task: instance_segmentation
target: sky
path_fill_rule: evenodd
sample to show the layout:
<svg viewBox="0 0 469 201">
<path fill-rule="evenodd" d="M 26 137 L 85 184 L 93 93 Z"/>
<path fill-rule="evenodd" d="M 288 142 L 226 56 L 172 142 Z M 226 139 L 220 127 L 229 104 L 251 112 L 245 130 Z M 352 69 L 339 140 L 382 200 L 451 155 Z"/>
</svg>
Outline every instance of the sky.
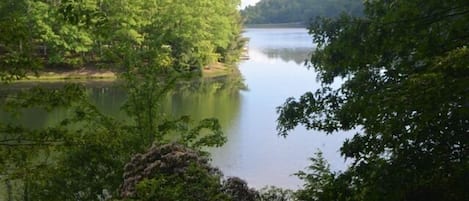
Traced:
<svg viewBox="0 0 469 201">
<path fill-rule="evenodd" d="M 248 5 L 253 5 L 261 0 L 242 0 L 241 7 L 241 9 L 247 6 Z"/>
</svg>

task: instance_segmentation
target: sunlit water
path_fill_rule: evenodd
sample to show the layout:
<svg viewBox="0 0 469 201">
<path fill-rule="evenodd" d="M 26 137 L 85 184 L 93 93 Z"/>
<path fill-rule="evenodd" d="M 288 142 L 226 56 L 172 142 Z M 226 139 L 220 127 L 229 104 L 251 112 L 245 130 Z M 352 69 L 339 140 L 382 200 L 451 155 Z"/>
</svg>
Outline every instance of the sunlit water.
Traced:
<svg viewBox="0 0 469 201">
<path fill-rule="evenodd" d="M 298 128 L 286 138 L 278 136 L 276 130 L 276 107 L 280 106 L 289 97 L 298 97 L 305 92 L 317 89 L 319 85 L 316 81 L 316 74 L 312 71 L 307 69 L 304 63 L 314 46 L 310 37 L 305 29 L 247 29 L 244 35 L 250 39 L 249 46 L 249 60 L 241 62 L 239 67 L 249 90 L 241 92 L 238 115 L 225 130 L 229 140 L 224 147 L 212 151 L 214 164 L 220 167 L 227 176 L 237 176 L 247 180 L 251 186 L 258 188 L 268 185 L 274 185 L 286 188 L 296 189 L 300 187 L 302 182 L 292 174 L 302 169 L 310 164 L 308 158 L 319 149 L 324 152 L 324 156 L 330 162 L 332 170 L 340 170 L 345 168 L 345 163 L 338 151 L 340 146 L 346 137 L 351 135 L 343 133 L 327 136 L 323 133 Z"/>
</svg>

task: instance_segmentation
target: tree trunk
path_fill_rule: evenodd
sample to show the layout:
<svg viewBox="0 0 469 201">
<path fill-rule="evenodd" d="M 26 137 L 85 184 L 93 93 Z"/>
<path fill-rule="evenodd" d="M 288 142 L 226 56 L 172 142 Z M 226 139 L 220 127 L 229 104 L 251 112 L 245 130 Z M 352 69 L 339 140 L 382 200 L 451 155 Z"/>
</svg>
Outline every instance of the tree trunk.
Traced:
<svg viewBox="0 0 469 201">
<path fill-rule="evenodd" d="M 7 179 L 5 182 L 7 197 L 7 201 L 13 201 L 12 192 L 12 187 L 10 182 L 11 181 Z"/>
</svg>

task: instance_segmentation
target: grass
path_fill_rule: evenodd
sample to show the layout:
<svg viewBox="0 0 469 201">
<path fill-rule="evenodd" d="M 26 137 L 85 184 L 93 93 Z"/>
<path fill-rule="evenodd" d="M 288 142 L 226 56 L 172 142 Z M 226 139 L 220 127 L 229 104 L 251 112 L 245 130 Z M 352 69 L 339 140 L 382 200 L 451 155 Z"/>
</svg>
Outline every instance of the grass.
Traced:
<svg viewBox="0 0 469 201">
<path fill-rule="evenodd" d="M 206 67 L 202 70 L 202 77 L 205 78 L 211 78 L 229 75 L 234 73 L 238 73 L 239 72 L 237 68 L 233 67 L 227 67 L 225 64 L 217 62 Z"/>
<path fill-rule="evenodd" d="M 29 75 L 24 79 L 17 82 L 47 82 L 66 81 L 70 80 L 77 81 L 96 80 L 105 81 L 113 81 L 117 79 L 117 75 L 115 72 L 108 70 L 103 70 L 87 69 L 83 68 L 83 69 L 72 70 L 68 71 L 51 71 L 39 72 L 39 76 L 33 75 Z"/>
<path fill-rule="evenodd" d="M 33 75 L 29 75 L 24 79 L 14 82 L 54 82 L 77 81 L 81 82 L 94 81 L 106 81 L 110 82 L 118 80 L 117 72 L 109 70 L 103 70 L 87 68 L 81 68 L 83 69 L 69 70 L 61 70 L 40 72 L 39 76 Z M 202 73 L 202 78 L 212 78 L 217 77 L 224 76 L 238 72 L 237 68 L 233 67 L 228 67 L 221 63 L 215 63 L 210 65 L 203 68 Z"/>
</svg>

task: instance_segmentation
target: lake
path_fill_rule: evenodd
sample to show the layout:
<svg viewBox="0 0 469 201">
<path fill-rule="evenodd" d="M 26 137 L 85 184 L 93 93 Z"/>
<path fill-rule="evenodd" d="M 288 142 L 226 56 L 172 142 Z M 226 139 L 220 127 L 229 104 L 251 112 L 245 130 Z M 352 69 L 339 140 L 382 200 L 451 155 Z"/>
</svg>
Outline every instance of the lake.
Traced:
<svg viewBox="0 0 469 201">
<path fill-rule="evenodd" d="M 352 136 L 348 133 L 341 133 L 327 136 L 322 132 L 309 131 L 299 127 L 286 138 L 278 136 L 276 130 L 276 108 L 285 102 L 288 97 L 298 97 L 307 91 L 314 91 L 320 86 L 316 79 L 316 73 L 306 68 L 305 62 L 314 48 L 311 37 L 307 34 L 307 30 L 302 28 L 268 29 L 253 29 L 245 30 L 244 35 L 249 38 L 249 60 L 241 62 L 239 67 L 248 90 L 240 92 L 237 114 L 225 128 L 229 140 L 224 147 L 212 150 L 213 163 L 222 169 L 226 176 L 235 175 L 244 179 L 252 186 L 258 188 L 268 185 L 274 185 L 285 188 L 296 189 L 300 187 L 302 182 L 292 174 L 302 169 L 310 164 L 308 158 L 319 149 L 323 152 L 324 156 L 329 162 L 333 170 L 345 170 L 346 163 L 339 153 L 339 148 L 347 137 Z"/>
<path fill-rule="evenodd" d="M 309 159 L 317 150 L 321 150 L 326 158 L 330 163 L 333 170 L 345 170 L 346 163 L 340 155 L 338 150 L 345 138 L 350 137 L 350 133 L 341 133 L 327 136 L 323 133 L 312 131 L 308 131 L 300 127 L 290 133 L 287 138 L 278 136 L 276 130 L 276 108 L 284 103 L 288 97 L 298 97 L 307 91 L 314 91 L 320 86 L 317 82 L 315 72 L 307 69 L 304 64 L 314 47 L 312 40 L 305 29 L 297 28 L 290 28 L 278 29 L 270 28 L 268 29 L 246 29 L 244 35 L 250 39 L 248 47 L 249 60 L 240 62 L 239 69 L 242 75 L 242 80 L 237 76 L 230 76 L 216 79 L 202 80 L 192 84 L 186 84 L 171 92 L 162 103 L 162 114 L 172 118 L 182 115 L 189 115 L 195 120 L 214 117 L 219 119 L 224 131 L 228 138 L 228 142 L 223 147 L 209 149 L 213 159 L 212 164 L 220 168 L 226 176 L 237 176 L 247 181 L 251 187 L 261 188 L 267 185 L 273 185 L 284 188 L 297 189 L 301 187 L 302 182 L 292 174 L 303 169 L 310 164 Z M 102 112 L 119 119 L 126 119 L 125 115 L 120 109 L 126 98 L 125 92 L 109 83 L 93 82 L 87 84 L 91 100 Z M 57 110 L 50 113 L 34 109 L 28 109 L 19 122 L 33 128 L 38 128 L 56 124 L 67 115 L 65 111 Z M 29 87 L 31 83 L 14 85 L 11 90 L 17 90 Z M 0 112 L 0 122 L 10 120 Z M 40 84 L 46 87 L 55 87 L 61 84 Z M 0 184 L 0 200 L 5 192 L 1 192 L 4 184 Z"/>
</svg>

